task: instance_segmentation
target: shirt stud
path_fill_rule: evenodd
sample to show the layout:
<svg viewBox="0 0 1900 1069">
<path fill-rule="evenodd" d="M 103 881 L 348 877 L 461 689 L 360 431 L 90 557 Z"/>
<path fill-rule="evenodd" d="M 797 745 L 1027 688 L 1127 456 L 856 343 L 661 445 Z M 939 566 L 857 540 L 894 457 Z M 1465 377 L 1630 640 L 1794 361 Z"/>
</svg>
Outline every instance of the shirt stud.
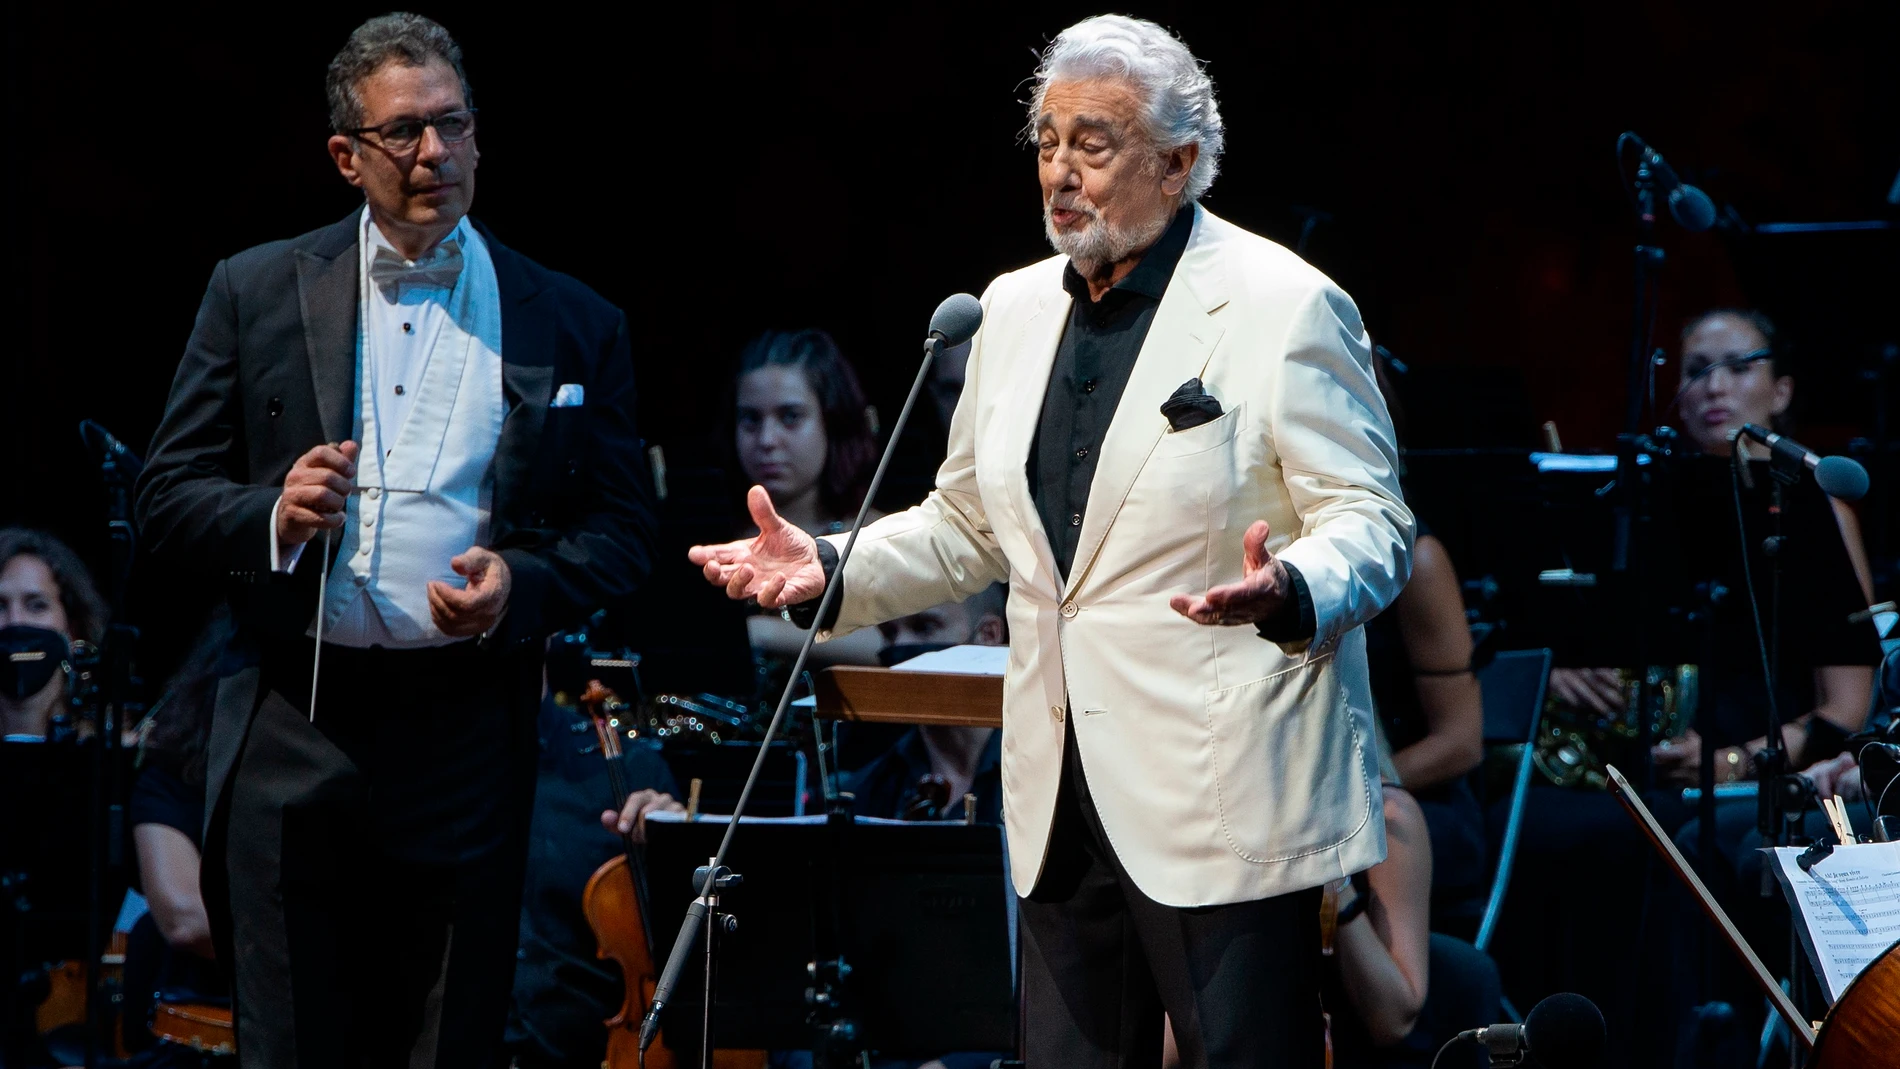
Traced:
<svg viewBox="0 0 1900 1069">
<path fill-rule="evenodd" d="M 407 322 L 402 323 L 402 329 L 405 334 L 413 333 L 412 323 Z"/>
<path fill-rule="evenodd" d="M 399 396 L 404 395 L 405 391 L 403 384 L 397 384 L 394 388 L 394 393 Z"/>
</svg>

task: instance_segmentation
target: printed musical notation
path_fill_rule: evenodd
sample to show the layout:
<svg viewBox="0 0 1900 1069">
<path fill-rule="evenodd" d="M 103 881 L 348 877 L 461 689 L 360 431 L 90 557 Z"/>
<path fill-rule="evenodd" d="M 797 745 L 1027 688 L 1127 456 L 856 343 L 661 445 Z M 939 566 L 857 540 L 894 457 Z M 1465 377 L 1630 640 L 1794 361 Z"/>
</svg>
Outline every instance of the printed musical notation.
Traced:
<svg viewBox="0 0 1900 1069">
<path fill-rule="evenodd" d="M 1900 842 L 1839 846 L 1804 873 L 1798 865 L 1801 848 L 1787 847 L 1775 849 L 1776 872 L 1785 894 L 1804 922 L 1800 927 L 1802 942 L 1833 1003 L 1862 970 L 1900 939 Z"/>
</svg>

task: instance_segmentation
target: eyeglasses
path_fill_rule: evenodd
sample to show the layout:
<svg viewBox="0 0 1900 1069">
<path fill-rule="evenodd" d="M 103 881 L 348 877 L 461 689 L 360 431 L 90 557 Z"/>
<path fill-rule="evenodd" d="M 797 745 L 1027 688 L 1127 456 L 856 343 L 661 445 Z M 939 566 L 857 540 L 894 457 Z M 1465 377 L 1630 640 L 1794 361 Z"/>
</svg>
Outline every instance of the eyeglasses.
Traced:
<svg viewBox="0 0 1900 1069">
<path fill-rule="evenodd" d="M 414 149 L 420 142 L 427 128 L 434 127 L 444 143 L 453 144 L 461 142 L 472 136 L 476 129 L 476 109 L 464 109 L 432 117 L 397 119 L 375 126 L 357 128 L 345 131 L 352 136 L 359 137 L 375 134 L 373 143 L 392 153 L 403 153 Z"/>
<path fill-rule="evenodd" d="M 1771 351 L 1765 348 L 1755 350 L 1708 364 L 1695 370 L 1683 380 L 1681 390 L 1685 391 L 1692 386 L 1705 382 L 1719 369 L 1725 369 L 1734 374 L 1741 374 L 1757 363 L 1770 359 L 1772 355 Z"/>
</svg>

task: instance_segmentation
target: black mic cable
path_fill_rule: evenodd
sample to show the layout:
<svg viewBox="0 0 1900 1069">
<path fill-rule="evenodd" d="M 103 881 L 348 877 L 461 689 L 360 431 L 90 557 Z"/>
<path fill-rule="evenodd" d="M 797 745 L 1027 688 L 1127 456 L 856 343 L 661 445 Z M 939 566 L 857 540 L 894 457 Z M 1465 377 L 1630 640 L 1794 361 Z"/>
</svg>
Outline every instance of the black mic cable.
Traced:
<svg viewBox="0 0 1900 1069">
<path fill-rule="evenodd" d="M 968 341 L 982 324 L 983 310 L 977 298 L 959 292 L 944 300 L 933 314 L 920 366 L 869 484 L 834 571 L 821 596 L 814 625 L 807 631 L 716 853 L 688 911 L 640 1026 L 639 1047 L 642 1059 L 659 1031 L 659 1018 L 677 983 L 702 927 L 711 923 L 711 903 L 719 873 L 761 772 L 771 744 L 779 730 L 816 638 L 837 600 L 844 571 L 902 435 L 935 360 L 942 350 Z"/>
</svg>

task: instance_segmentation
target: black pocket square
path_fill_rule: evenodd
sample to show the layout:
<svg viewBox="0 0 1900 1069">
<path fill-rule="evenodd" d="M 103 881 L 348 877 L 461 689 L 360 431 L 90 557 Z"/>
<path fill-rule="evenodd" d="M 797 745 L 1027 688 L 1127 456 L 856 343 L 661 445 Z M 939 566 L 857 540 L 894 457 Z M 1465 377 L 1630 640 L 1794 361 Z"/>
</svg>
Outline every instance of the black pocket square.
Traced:
<svg viewBox="0 0 1900 1069">
<path fill-rule="evenodd" d="M 1184 383 L 1160 407 L 1161 413 L 1168 419 L 1171 431 L 1181 431 L 1208 423 L 1220 417 L 1224 413 L 1219 401 L 1206 392 L 1200 379 L 1194 378 Z"/>
</svg>

